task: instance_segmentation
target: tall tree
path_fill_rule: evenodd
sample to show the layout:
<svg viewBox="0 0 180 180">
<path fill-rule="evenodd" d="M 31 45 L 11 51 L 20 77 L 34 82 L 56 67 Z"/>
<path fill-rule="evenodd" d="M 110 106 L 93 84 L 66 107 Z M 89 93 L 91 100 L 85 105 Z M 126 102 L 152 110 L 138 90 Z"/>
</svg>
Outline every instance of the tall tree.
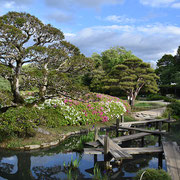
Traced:
<svg viewBox="0 0 180 180">
<path fill-rule="evenodd" d="M 153 93 L 154 93 L 158 91 L 158 89 L 156 81 L 158 78 L 154 71 L 150 66 L 150 64 L 144 62 L 140 59 L 136 58 L 131 58 L 126 60 L 125 60 L 122 64 L 116 65 L 108 75 L 106 79 L 104 79 L 104 89 L 107 90 L 112 91 L 116 90 L 117 91 L 119 90 L 124 91 L 131 100 L 131 105 L 134 105 L 134 102 L 138 94 L 143 87 L 146 91 L 149 91 Z"/>
<path fill-rule="evenodd" d="M 106 72 L 110 72 L 112 68 L 116 65 L 121 63 L 126 59 L 134 57 L 135 57 L 137 56 L 133 55 L 131 51 L 127 51 L 124 47 L 116 46 L 118 47 L 114 47 L 107 50 L 101 53 L 101 56 L 103 68 Z"/>
<path fill-rule="evenodd" d="M 171 55 L 167 55 L 165 54 L 162 58 L 157 61 L 157 63 L 156 74 L 160 77 L 159 84 L 164 85 L 169 85 L 174 82 L 175 78 L 175 58 Z"/>
<path fill-rule="evenodd" d="M 46 48 L 48 44 L 58 43 L 62 41 L 64 37 L 63 33 L 58 29 L 55 28 L 50 25 L 44 25 L 40 20 L 33 16 L 27 13 L 10 12 L 5 15 L 0 17 L 0 63 L 11 69 L 11 75 L 7 78 L 10 82 L 15 104 L 16 103 L 20 103 L 20 104 L 24 103 L 24 99 L 21 96 L 19 90 L 19 79 L 21 74 L 22 66 L 26 63 L 31 63 L 35 61 L 37 57 L 33 58 L 33 54 L 30 55 L 28 49 L 35 47 Z"/>
</svg>

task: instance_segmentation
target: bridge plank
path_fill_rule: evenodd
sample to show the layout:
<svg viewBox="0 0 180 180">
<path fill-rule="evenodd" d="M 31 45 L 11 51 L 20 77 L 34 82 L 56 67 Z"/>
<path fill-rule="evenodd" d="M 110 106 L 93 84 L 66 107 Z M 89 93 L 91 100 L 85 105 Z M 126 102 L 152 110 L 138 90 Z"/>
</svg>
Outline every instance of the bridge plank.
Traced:
<svg viewBox="0 0 180 180">
<path fill-rule="evenodd" d="M 176 142 L 162 142 L 165 156 L 167 168 L 168 172 L 172 178 L 174 180 L 179 180 L 180 178 L 180 150 Z"/>
</svg>

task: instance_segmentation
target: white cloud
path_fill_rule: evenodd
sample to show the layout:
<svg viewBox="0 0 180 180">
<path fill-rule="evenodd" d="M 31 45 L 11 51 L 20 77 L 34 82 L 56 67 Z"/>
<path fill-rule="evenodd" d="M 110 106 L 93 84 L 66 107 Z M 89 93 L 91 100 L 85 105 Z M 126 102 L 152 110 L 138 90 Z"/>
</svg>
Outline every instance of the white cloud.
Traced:
<svg viewBox="0 0 180 180">
<path fill-rule="evenodd" d="M 75 37 L 77 35 L 73 33 L 64 33 L 65 37 L 67 38 L 71 37 Z"/>
<path fill-rule="evenodd" d="M 129 18 L 124 16 L 110 15 L 112 16 L 108 16 L 104 19 L 111 22 L 120 23 L 133 23 L 137 20 L 133 18 Z"/>
<path fill-rule="evenodd" d="M 69 22 L 73 20 L 73 16 L 70 14 L 58 11 L 59 12 L 53 12 L 53 13 L 46 16 L 48 18 L 46 19 L 57 21 L 55 22 L 61 23 L 65 22 Z"/>
<path fill-rule="evenodd" d="M 5 8 L 9 9 L 14 8 L 15 4 L 15 2 L 13 1 L 9 1 L 11 2 L 7 2 L 4 4 L 4 8 Z"/>
<path fill-rule="evenodd" d="M 150 6 L 155 7 L 169 6 L 177 0 L 140 0 L 140 2 L 141 4 Z"/>
<path fill-rule="evenodd" d="M 171 4 L 173 5 L 170 7 L 175 8 L 179 9 L 180 7 L 180 2 L 178 3 Z"/>
<path fill-rule="evenodd" d="M 125 25 L 125 26 L 121 25 L 121 26 L 116 25 L 108 26 L 99 26 L 91 27 L 83 29 L 75 35 L 66 37 L 66 39 L 74 44 L 79 47 L 82 52 L 88 56 L 90 56 L 94 52 L 100 53 L 106 49 L 108 49 L 111 47 L 119 45 L 119 46 L 123 46 L 127 49 L 132 51 L 135 55 L 141 58 L 146 61 L 154 61 L 159 59 L 166 53 L 173 53 L 175 49 L 179 46 L 180 38 L 180 27 L 174 26 L 168 26 L 160 24 L 154 24 L 156 25 L 138 26 L 129 26 Z"/>
</svg>

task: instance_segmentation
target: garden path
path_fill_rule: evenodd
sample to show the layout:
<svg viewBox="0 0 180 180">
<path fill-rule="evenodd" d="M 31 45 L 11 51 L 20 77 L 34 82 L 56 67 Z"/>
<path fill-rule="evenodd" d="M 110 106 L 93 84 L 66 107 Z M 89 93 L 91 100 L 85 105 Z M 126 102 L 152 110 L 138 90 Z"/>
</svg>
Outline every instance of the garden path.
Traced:
<svg viewBox="0 0 180 180">
<path fill-rule="evenodd" d="M 144 111 L 134 112 L 132 113 L 132 117 L 133 117 L 138 120 L 153 119 L 157 117 L 162 116 L 162 115 L 164 112 L 166 108 L 167 107 L 163 107 L 161 108 L 153 109 Z"/>
</svg>

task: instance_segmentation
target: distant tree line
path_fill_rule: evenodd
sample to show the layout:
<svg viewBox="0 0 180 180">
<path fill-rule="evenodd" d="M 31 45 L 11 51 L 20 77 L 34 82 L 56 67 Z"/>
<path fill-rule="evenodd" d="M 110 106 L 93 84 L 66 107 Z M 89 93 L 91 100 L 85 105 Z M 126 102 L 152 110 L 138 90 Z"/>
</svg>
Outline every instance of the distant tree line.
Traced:
<svg viewBox="0 0 180 180">
<path fill-rule="evenodd" d="M 163 57 L 157 61 L 157 64 L 156 73 L 160 78 L 158 82 L 160 89 L 160 90 L 163 95 L 168 94 L 174 94 L 178 96 L 180 96 L 180 47 L 179 45 L 177 52 L 175 56 L 171 55 L 172 54 L 167 54 L 163 55 Z"/>
</svg>

